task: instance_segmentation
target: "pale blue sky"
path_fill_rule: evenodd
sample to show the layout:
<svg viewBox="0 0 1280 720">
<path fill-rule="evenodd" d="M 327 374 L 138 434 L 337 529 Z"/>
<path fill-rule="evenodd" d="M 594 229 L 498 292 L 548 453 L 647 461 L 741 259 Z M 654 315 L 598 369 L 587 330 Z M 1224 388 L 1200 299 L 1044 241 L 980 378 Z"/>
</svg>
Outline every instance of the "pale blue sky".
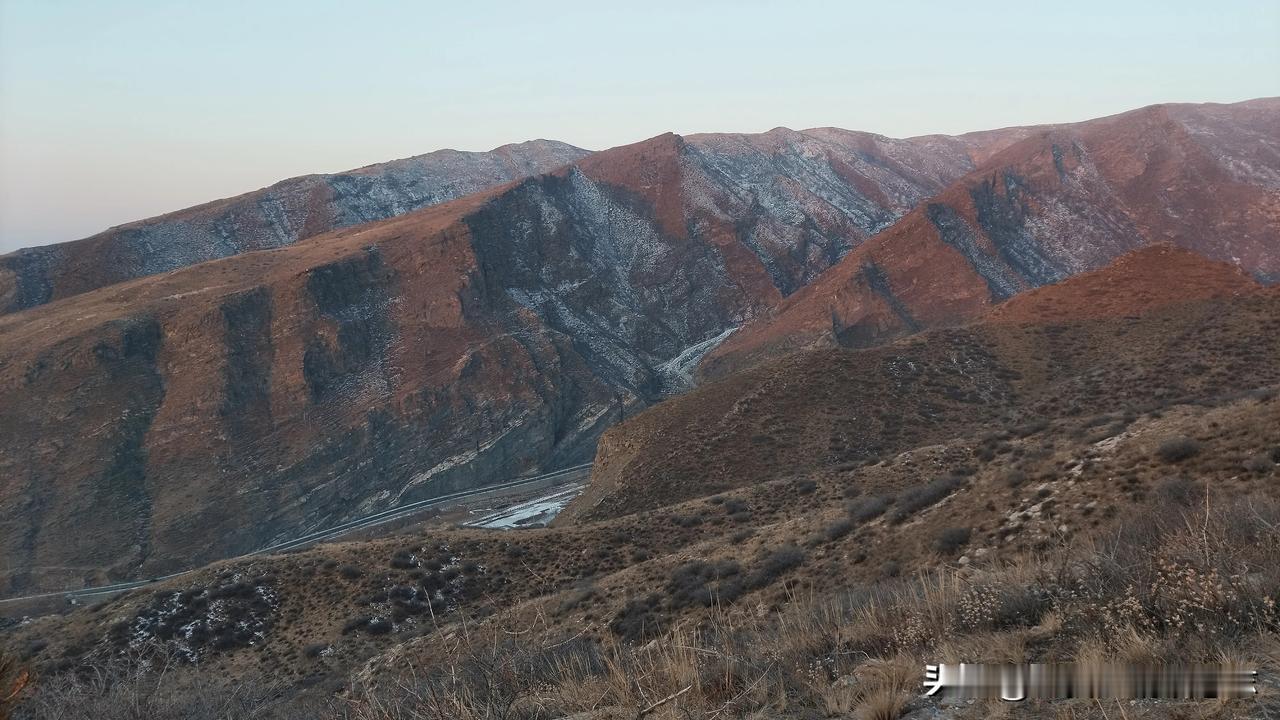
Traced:
<svg viewBox="0 0 1280 720">
<path fill-rule="evenodd" d="M 597 150 L 665 132 L 748 131 L 833 125 L 899 136 L 1084 119 L 1158 102 L 1231 101 L 1280 94 L 1280 4 L 1274 0 L 1119 2 L 778 2 L 414 2 L 295 0 L 280 1 L 0 0 L 0 251 L 82 237 L 116 224 L 253 189 L 293 175 L 340 170 L 446 147 L 476 150 L 536 137 L 554 138 Z"/>
</svg>

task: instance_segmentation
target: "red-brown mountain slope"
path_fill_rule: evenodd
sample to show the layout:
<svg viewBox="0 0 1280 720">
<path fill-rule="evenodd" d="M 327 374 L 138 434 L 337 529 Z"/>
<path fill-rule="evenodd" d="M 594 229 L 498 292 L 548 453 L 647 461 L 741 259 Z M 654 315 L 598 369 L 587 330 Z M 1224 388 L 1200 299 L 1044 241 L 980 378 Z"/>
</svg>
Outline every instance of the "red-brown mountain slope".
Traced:
<svg viewBox="0 0 1280 720">
<path fill-rule="evenodd" d="M 1130 249 L 1164 241 L 1238 266 L 1266 283 L 1280 278 L 1280 99 L 1267 99 L 1229 105 L 1177 105 L 1155 106 L 1089 122 L 1041 129 L 995 153 L 982 165 L 846 256 L 841 263 L 802 291 L 780 303 L 772 316 L 734 334 L 705 360 L 702 372 L 714 377 L 778 353 L 815 344 L 868 345 L 921 328 L 972 319 L 1015 294 L 1102 266 Z"/>
<path fill-rule="evenodd" d="M 1217 400 L 1280 381 L 1280 297 L 1227 265 L 1178 250 L 1148 247 L 1108 267 L 1010 300 L 1007 314 L 968 326 L 935 329 L 871 349 L 824 348 L 797 352 L 730 375 L 665 402 L 608 430 L 601 438 L 590 486 L 556 521 L 560 523 L 616 517 L 734 488 L 816 472 L 849 470 L 921 446 L 946 443 L 990 422 L 1038 433 L 1047 419 L 1093 413 L 1125 413 L 1160 407 L 1190 396 Z M 1153 285 L 1179 277 L 1183 291 L 1155 290 Z M 1144 269 L 1154 266 L 1154 281 Z"/>
<path fill-rule="evenodd" d="M 1016 296 L 996 307 L 988 318 L 994 322 L 1029 323 L 1057 323 L 1091 319 L 1137 316 L 1163 306 L 1184 302 L 1258 294 L 1264 289 L 1237 266 L 1225 262 L 1211 261 L 1196 253 L 1166 244 L 1158 244 L 1130 252 L 1104 268 L 1079 275 L 1057 284 L 1031 290 Z"/>
</svg>

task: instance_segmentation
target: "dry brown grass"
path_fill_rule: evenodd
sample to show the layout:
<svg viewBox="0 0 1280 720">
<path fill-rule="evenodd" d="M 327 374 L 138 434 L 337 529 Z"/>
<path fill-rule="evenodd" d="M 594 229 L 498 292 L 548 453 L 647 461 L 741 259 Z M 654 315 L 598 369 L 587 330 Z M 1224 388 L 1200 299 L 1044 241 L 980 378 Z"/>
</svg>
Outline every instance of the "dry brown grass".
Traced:
<svg viewBox="0 0 1280 720">
<path fill-rule="evenodd" d="M 20 665 L 16 659 L 0 651 L 0 720 L 8 720 L 13 709 L 18 703 L 30 683 L 31 677 L 30 671 Z"/>
<path fill-rule="evenodd" d="M 897 717 L 921 705 L 917 684 L 925 662 L 1130 661 L 1231 661 L 1253 664 L 1272 674 L 1280 667 L 1279 618 L 1274 613 L 1275 591 L 1280 588 L 1280 505 L 1262 494 L 1229 501 L 1154 507 L 1146 523 L 1128 522 L 1085 543 L 982 568 L 943 567 L 884 582 L 825 590 L 811 586 L 791 588 L 777 611 L 765 605 L 713 607 L 684 614 L 652 642 L 628 643 L 609 633 L 568 635 L 562 625 L 512 626 L 506 616 L 453 624 L 447 633 L 417 641 L 373 671 L 361 672 L 345 696 L 324 698 L 319 716 L 370 720 L 543 720 L 590 711 L 599 717 L 728 718 L 763 712 L 775 716 Z M 68 705 L 98 707 L 96 718 L 112 718 L 111 708 L 144 707 L 151 718 L 184 717 L 190 703 L 239 697 L 227 717 L 287 717 L 309 700 L 294 689 L 228 696 L 209 675 L 161 682 L 152 670 L 109 674 L 109 683 L 65 676 L 38 687 L 22 717 L 55 716 Z M 1197 705 L 1188 717 L 1238 716 L 1240 705 L 1227 704 L 1210 712 Z M 1131 717 L 1160 717 L 1130 709 Z M 994 705 L 982 712 L 1015 712 Z M 1097 710 L 1077 707 L 1077 718 Z"/>
</svg>

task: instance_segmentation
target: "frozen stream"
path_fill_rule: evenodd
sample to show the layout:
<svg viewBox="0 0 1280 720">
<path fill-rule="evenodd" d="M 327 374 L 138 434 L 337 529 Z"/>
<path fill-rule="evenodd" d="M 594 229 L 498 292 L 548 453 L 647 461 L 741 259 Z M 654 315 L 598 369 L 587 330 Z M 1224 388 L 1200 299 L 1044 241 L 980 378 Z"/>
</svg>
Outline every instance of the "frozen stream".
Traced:
<svg viewBox="0 0 1280 720">
<path fill-rule="evenodd" d="M 469 527 L 507 529 L 547 524 L 573 499 L 586 487 L 586 482 L 551 488 L 547 493 L 497 510 L 486 509 L 474 511 L 480 516 L 463 524 Z"/>
</svg>

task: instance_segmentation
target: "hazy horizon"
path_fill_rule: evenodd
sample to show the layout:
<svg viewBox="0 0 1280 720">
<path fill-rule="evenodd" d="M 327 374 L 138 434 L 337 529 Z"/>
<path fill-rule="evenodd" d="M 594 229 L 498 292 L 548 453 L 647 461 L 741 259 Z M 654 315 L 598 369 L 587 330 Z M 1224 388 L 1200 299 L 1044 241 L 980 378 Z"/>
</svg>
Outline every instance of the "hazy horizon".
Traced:
<svg viewBox="0 0 1280 720">
<path fill-rule="evenodd" d="M 983 17 L 928 3 L 827 8 L 813 1 L 773 9 L 762 3 L 707 3 L 673 12 L 569 3 L 552 9 L 494 2 L 479 8 L 423 8 L 376 1 L 359 7 L 293 0 L 262 5 L 123 2 L 107 7 L 80 0 L 58 3 L 0 0 L 0 252 L 85 237 L 113 226 L 250 191 L 296 175 L 341 171 L 445 148 L 479 151 L 541 137 L 597 151 L 667 132 L 761 132 L 776 127 L 842 127 L 900 137 L 1085 120 L 1157 103 L 1233 102 L 1280 94 L 1280 6 L 1267 2 L 1110 4 L 1087 2 L 1052 9 L 1001 2 Z"/>
</svg>

